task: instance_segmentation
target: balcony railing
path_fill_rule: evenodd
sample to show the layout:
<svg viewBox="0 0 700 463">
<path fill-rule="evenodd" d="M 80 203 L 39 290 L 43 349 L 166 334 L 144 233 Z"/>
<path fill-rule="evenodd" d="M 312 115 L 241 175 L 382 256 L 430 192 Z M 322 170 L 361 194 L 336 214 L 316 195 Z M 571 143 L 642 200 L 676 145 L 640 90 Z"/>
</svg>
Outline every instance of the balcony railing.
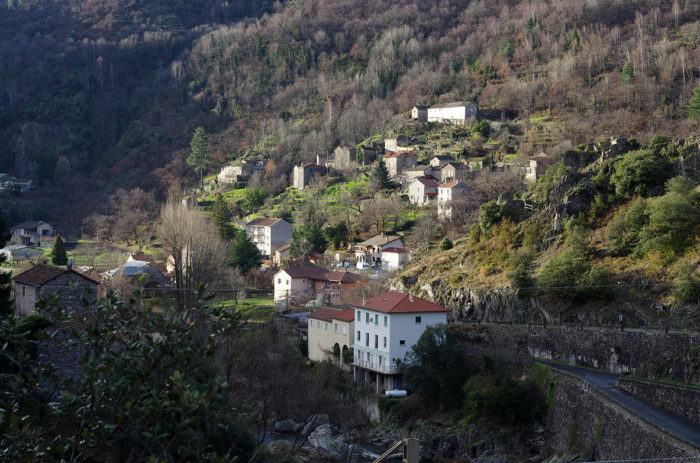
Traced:
<svg viewBox="0 0 700 463">
<path fill-rule="evenodd" d="M 398 373 L 398 369 L 396 365 L 390 365 L 380 364 L 377 362 L 371 362 L 364 360 L 359 360 L 355 359 L 352 365 L 356 366 L 374 371 L 387 374 L 393 374 Z"/>
</svg>

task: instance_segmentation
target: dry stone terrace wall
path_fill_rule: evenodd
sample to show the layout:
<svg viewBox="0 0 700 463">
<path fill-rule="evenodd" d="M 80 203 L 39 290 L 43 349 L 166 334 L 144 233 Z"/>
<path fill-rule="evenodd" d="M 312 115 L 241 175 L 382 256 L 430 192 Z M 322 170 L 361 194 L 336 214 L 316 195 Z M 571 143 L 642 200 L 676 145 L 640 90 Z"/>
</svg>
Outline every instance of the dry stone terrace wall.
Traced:
<svg viewBox="0 0 700 463">
<path fill-rule="evenodd" d="M 687 387 L 628 378 L 620 378 L 618 382 L 618 387 L 625 390 L 630 393 L 653 404 L 657 404 L 673 412 L 690 420 L 700 423 L 700 388 Z"/>
<path fill-rule="evenodd" d="M 700 352 L 696 347 L 700 345 L 700 333 L 696 332 L 671 333 L 667 334 L 662 330 L 626 330 L 622 332 L 618 329 L 608 328 L 581 328 L 570 326 L 560 326 L 489 324 L 486 327 L 486 342 L 489 348 L 524 356 L 528 355 L 538 358 L 563 362 L 568 364 L 595 368 L 612 373 L 651 377 L 670 377 L 683 382 L 700 384 Z"/>
<path fill-rule="evenodd" d="M 588 460 L 629 460 L 637 458 L 663 458 L 697 456 L 697 449 L 690 445 L 667 434 L 628 411 L 593 387 L 587 387 L 582 379 L 565 373 L 551 372 L 547 381 L 556 385 L 552 404 L 549 411 L 547 427 L 549 435 L 547 440 L 553 452 L 560 455 L 571 451 L 584 453 Z M 674 460 L 680 463 L 687 460 Z"/>
</svg>

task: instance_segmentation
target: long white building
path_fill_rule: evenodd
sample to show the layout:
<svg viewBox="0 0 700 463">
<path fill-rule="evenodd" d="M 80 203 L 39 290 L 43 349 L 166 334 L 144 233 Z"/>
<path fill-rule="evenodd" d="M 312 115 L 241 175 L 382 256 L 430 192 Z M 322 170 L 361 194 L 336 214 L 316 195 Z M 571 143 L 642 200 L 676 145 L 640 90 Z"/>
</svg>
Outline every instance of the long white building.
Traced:
<svg viewBox="0 0 700 463">
<path fill-rule="evenodd" d="M 410 294 L 398 292 L 388 292 L 355 303 L 350 306 L 355 310 L 355 333 L 352 347 L 354 351 L 354 375 L 356 380 L 376 383 L 376 393 L 401 387 L 402 383 L 396 363 L 406 360 L 406 355 L 418 340 L 428 326 L 446 322 L 449 309 Z"/>
</svg>

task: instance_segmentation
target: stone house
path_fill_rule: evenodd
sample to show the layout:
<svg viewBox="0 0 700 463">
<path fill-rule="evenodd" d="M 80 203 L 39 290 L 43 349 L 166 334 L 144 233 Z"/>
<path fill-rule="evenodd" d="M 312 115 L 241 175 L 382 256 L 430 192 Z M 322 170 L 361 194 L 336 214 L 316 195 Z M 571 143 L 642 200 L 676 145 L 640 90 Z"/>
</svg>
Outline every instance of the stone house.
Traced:
<svg viewBox="0 0 700 463">
<path fill-rule="evenodd" d="M 460 198 L 460 196 L 465 194 L 467 190 L 467 186 L 462 180 L 454 180 L 441 184 L 438 188 L 438 196 L 437 207 L 438 219 L 451 220 L 453 216 L 454 201 Z"/>
<path fill-rule="evenodd" d="M 356 293 L 361 287 L 363 279 L 360 275 L 345 271 L 330 271 L 320 267 L 311 266 L 307 267 L 296 267 L 280 270 L 273 276 L 274 290 L 274 300 L 275 304 L 286 306 L 288 303 L 315 300 L 325 304 L 340 304 L 354 298 Z"/>
<path fill-rule="evenodd" d="M 423 177 L 415 179 L 408 187 L 409 203 L 421 206 L 428 204 L 437 200 L 439 183 L 434 178 Z"/>
<path fill-rule="evenodd" d="M 346 170 L 353 169 L 357 166 L 356 153 L 356 148 L 353 146 L 339 146 L 334 149 L 332 156 L 333 160 L 333 167 L 338 170 Z"/>
<path fill-rule="evenodd" d="M 354 309 L 350 308 L 341 309 L 328 307 L 322 307 L 308 315 L 308 358 L 313 361 L 323 361 L 328 360 L 335 361 L 338 365 L 343 366 L 346 353 L 352 344 L 354 332 Z M 338 357 L 333 354 L 337 351 Z"/>
<path fill-rule="evenodd" d="M 56 231 L 54 227 L 43 221 L 26 221 L 10 228 L 11 237 L 10 238 L 10 244 L 38 245 L 52 241 L 56 235 Z"/>
<path fill-rule="evenodd" d="M 452 180 L 456 180 L 462 177 L 467 168 L 464 164 L 455 162 L 449 162 L 441 167 L 440 172 L 440 182 L 446 182 Z"/>
<path fill-rule="evenodd" d="M 537 179 L 537 160 L 528 160 L 520 158 L 515 158 L 496 163 L 494 166 L 494 170 L 498 172 L 512 171 L 516 171 L 522 174 L 525 182 L 528 183 L 534 183 Z"/>
<path fill-rule="evenodd" d="M 50 294 L 57 293 L 60 299 L 60 303 L 68 309 L 78 309 L 84 307 L 81 300 L 84 292 L 87 299 L 93 301 L 97 298 L 100 282 L 86 275 L 67 267 L 56 267 L 39 264 L 19 274 L 13 278 L 13 285 L 15 312 L 17 316 L 23 317 L 35 313 L 35 306 L 41 297 Z"/>
<path fill-rule="evenodd" d="M 428 106 L 423 106 L 417 105 L 412 108 L 411 115 L 412 119 L 418 122 L 426 122 L 428 115 Z"/>
<path fill-rule="evenodd" d="M 476 117 L 478 111 L 476 105 L 471 102 L 454 102 L 450 103 L 440 104 L 429 107 L 427 111 L 427 118 L 428 122 L 435 122 L 455 124 L 463 124 L 467 121 Z"/>
<path fill-rule="evenodd" d="M 424 177 L 428 177 L 432 178 L 434 174 L 434 170 L 432 166 L 419 164 L 413 167 L 408 167 L 403 169 L 401 176 L 401 184 L 403 188 L 408 187 L 412 182 L 418 178 Z"/>
<path fill-rule="evenodd" d="M 393 178 L 400 176 L 405 168 L 414 167 L 417 163 L 417 157 L 414 153 L 398 152 L 391 152 L 382 157 L 387 167 L 390 177 Z"/>
<path fill-rule="evenodd" d="M 467 168 L 469 172 L 480 172 L 490 165 L 488 159 L 484 157 L 477 157 L 475 158 L 471 158 L 467 159 L 466 164 Z"/>
<path fill-rule="evenodd" d="M 427 327 L 446 323 L 449 309 L 410 294 L 392 291 L 355 302 L 349 306 L 355 310 L 354 339 L 352 346 L 354 353 L 354 380 L 376 385 L 376 393 L 380 395 L 384 391 L 402 387 L 402 380 L 397 364 L 406 360 L 406 356 L 412 347 L 416 343 Z"/>
<path fill-rule="evenodd" d="M 275 249 L 272 257 L 273 263 L 278 266 L 281 266 L 284 260 L 289 259 L 291 246 L 290 244 L 286 244 L 276 249 Z"/>
<path fill-rule="evenodd" d="M 260 251 L 264 259 L 270 259 L 274 250 L 279 248 L 285 244 L 290 243 L 292 239 L 292 225 L 282 219 L 276 218 L 257 218 L 250 221 L 246 224 L 246 231 L 248 235 Z"/>
<path fill-rule="evenodd" d="M 401 135 L 395 138 L 385 138 L 384 143 L 384 150 L 387 152 L 403 152 L 412 151 L 411 144 L 412 141 L 410 137 L 406 135 Z"/>
<path fill-rule="evenodd" d="M 248 159 L 223 167 L 218 176 L 218 182 L 224 184 L 247 181 L 255 172 L 263 172 L 267 166 L 267 160 L 261 159 Z"/>
<path fill-rule="evenodd" d="M 326 168 L 320 165 L 316 165 L 312 163 L 306 163 L 298 166 L 294 166 L 293 171 L 293 186 L 301 191 L 311 182 L 314 177 L 326 175 L 327 171 Z"/>
<path fill-rule="evenodd" d="M 433 156 L 430 160 L 430 166 L 437 168 L 441 168 L 448 163 L 455 161 L 452 155 L 446 154 L 441 155 L 437 155 Z"/>
</svg>

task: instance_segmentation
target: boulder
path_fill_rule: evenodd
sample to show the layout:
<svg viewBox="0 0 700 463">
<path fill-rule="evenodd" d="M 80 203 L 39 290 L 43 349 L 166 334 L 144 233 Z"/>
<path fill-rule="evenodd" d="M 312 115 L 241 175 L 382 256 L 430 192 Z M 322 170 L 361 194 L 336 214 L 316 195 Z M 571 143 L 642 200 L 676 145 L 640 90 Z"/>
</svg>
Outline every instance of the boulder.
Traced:
<svg viewBox="0 0 700 463">
<path fill-rule="evenodd" d="M 272 455 L 288 455 L 292 450 L 292 442 L 285 440 L 276 440 L 269 443 L 267 447 L 269 451 Z"/>
<path fill-rule="evenodd" d="M 335 460 L 341 460 L 345 458 L 348 450 L 348 446 L 343 435 L 333 436 L 331 424 L 321 424 L 311 434 L 308 439 L 310 444 L 321 454 Z"/>
<path fill-rule="evenodd" d="M 298 424 L 290 419 L 279 421 L 279 422 L 275 423 L 274 428 L 275 432 L 280 433 L 293 433 L 298 428 Z"/>
<path fill-rule="evenodd" d="M 312 432 L 318 427 L 322 425 L 326 425 L 330 423 L 328 415 L 324 414 L 313 414 L 309 419 L 302 431 L 302 435 L 307 436 Z"/>
</svg>

